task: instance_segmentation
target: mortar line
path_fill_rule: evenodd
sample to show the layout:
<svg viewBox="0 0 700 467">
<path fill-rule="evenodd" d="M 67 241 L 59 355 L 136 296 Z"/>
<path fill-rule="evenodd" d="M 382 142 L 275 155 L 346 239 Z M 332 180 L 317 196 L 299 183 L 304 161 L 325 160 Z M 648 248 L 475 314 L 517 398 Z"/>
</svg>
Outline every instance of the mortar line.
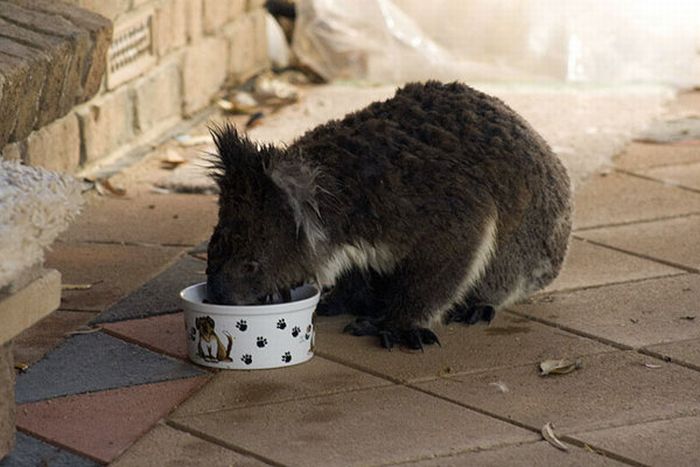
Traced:
<svg viewBox="0 0 700 467">
<path fill-rule="evenodd" d="M 146 242 L 128 241 L 104 240 L 83 239 L 73 241 L 58 240 L 54 243 L 68 245 L 84 244 L 130 246 L 152 248 L 162 248 L 166 249 L 183 248 L 190 248 L 194 246 L 193 244 L 169 243 L 161 243 L 163 244 Z"/>
<path fill-rule="evenodd" d="M 638 353 L 658 359 L 668 363 L 672 363 L 695 371 L 700 371 L 700 366 L 674 358 L 674 357 L 662 354 L 662 353 L 651 350 L 646 347 L 644 347 L 637 350 Z M 675 341 L 678 342 L 684 342 L 682 341 Z"/>
<path fill-rule="evenodd" d="M 700 190 L 680 184 L 672 183 L 656 178 L 646 175 L 630 171 L 629 169 L 623 169 L 615 168 L 614 170 L 621 173 L 625 174 L 629 176 L 635 177 L 649 181 L 655 182 L 663 185 L 672 187 L 698 194 Z"/>
<path fill-rule="evenodd" d="M 581 232 L 606 228 L 611 228 L 627 226 L 639 224 L 644 224 L 677 219 L 681 219 L 700 215 L 700 211 L 696 212 L 693 212 L 681 214 L 657 217 L 650 219 L 643 219 L 628 221 L 608 223 L 606 224 L 598 224 L 590 226 L 578 227 L 572 230 L 573 235 L 574 234 Z"/>
<path fill-rule="evenodd" d="M 232 451 L 247 456 L 276 467 L 286 467 L 286 465 L 273 460 L 249 450 L 225 441 L 198 430 L 179 423 L 172 420 L 165 420 L 164 423 L 174 429 L 184 432 Z"/>
<path fill-rule="evenodd" d="M 688 273 L 693 273 L 695 274 L 700 273 L 700 270 L 695 268 L 670 261 L 631 251 L 621 248 L 605 244 L 598 241 L 588 239 L 574 235 L 574 238 L 594 245 L 640 258 L 644 259 L 678 269 L 682 270 Z"/>
</svg>

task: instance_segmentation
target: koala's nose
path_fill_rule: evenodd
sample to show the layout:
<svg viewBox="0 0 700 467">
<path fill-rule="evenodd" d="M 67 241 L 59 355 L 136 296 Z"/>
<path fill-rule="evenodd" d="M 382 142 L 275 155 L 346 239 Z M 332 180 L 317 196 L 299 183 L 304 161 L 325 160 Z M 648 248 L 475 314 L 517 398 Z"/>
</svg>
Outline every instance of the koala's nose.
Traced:
<svg viewBox="0 0 700 467">
<path fill-rule="evenodd" d="M 217 304 L 222 304 L 226 305 L 234 303 L 233 297 L 230 296 L 230 292 L 226 286 L 226 282 L 222 276 L 214 274 L 216 275 L 208 275 L 207 280 L 207 299 L 211 302 Z"/>
</svg>

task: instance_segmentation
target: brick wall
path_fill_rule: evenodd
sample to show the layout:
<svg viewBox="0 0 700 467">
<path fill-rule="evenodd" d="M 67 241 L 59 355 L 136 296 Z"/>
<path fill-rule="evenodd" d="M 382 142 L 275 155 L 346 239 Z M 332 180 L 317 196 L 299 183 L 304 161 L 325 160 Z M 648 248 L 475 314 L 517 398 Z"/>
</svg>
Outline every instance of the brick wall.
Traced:
<svg viewBox="0 0 700 467">
<path fill-rule="evenodd" d="M 25 137 L 2 147 L 2 158 L 20 159 L 29 164 L 67 172 L 75 172 L 96 161 L 122 154 L 157 137 L 182 120 L 198 113 L 210 105 L 212 98 L 223 85 L 240 83 L 267 68 L 264 0 L 68 0 L 68 2 L 99 14 L 113 22 L 112 49 L 103 53 L 114 57 L 114 43 L 139 24 L 150 24 L 147 34 L 153 44 L 132 63 L 116 71 L 111 66 L 116 60 L 108 61 L 106 74 L 99 83 L 99 89 L 93 98 L 72 108 L 66 115 L 58 119 L 46 118 L 50 123 L 37 127 Z M 17 3 L 35 0 L 10 0 Z"/>
</svg>

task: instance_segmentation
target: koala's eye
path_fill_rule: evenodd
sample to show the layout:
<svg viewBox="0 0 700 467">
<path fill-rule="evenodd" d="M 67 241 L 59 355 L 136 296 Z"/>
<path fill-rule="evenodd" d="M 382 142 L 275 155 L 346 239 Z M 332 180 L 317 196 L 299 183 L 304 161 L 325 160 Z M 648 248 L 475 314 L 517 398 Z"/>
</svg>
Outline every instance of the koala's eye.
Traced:
<svg viewBox="0 0 700 467">
<path fill-rule="evenodd" d="M 257 272 L 259 268 L 259 263 L 255 261 L 247 261 L 242 264 L 241 269 L 243 273 L 247 275 L 251 275 Z"/>
</svg>

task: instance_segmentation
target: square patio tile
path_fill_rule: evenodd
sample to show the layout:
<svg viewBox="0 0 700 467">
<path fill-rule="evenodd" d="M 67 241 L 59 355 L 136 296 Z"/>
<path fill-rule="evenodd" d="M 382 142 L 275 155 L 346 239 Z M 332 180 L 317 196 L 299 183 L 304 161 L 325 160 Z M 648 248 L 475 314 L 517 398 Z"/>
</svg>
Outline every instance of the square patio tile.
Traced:
<svg viewBox="0 0 700 467">
<path fill-rule="evenodd" d="M 203 261 L 186 255 L 179 259 L 167 269 L 121 300 L 100 314 L 92 323 L 102 323 L 147 317 L 176 312 L 181 310 L 179 294 L 182 289 L 195 283 L 206 281 L 205 269 L 207 264 Z"/>
<path fill-rule="evenodd" d="M 614 162 L 615 166 L 625 170 L 644 169 L 672 165 L 676 165 L 700 162 L 700 145 L 664 144 L 655 144 L 634 142 L 629 144 L 622 154 L 616 157 Z"/>
<path fill-rule="evenodd" d="M 171 356 L 182 359 L 188 359 L 187 350 L 186 333 L 183 313 L 179 312 L 140 319 L 129 320 L 103 324 L 102 328 L 109 334 Z"/>
<path fill-rule="evenodd" d="M 92 460 L 77 455 L 20 432 L 16 433 L 16 444 L 14 450 L 4 458 L 0 459 L 0 467 L 22 467 L 39 466 L 62 467 L 97 467 L 100 465 Z"/>
<path fill-rule="evenodd" d="M 46 266 L 61 271 L 63 284 L 94 284 L 89 290 L 63 290 L 61 308 L 74 310 L 101 311 L 138 287 L 165 268 L 182 250 L 177 248 L 130 246 L 111 244 L 95 244 L 91 243 L 75 244 L 55 243 L 46 256 Z"/>
<path fill-rule="evenodd" d="M 322 397 L 171 419 L 176 424 L 254 453 L 281 464 L 313 466 L 376 465 L 409 460 L 425 456 L 442 455 L 507 443 L 531 441 L 538 439 L 539 435 L 405 387 L 393 386 Z"/>
<path fill-rule="evenodd" d="M 66 242 L 120 242 L 158 245 L 195 245 L 210 237 L 217 218 L 218 210 L 215 196 L 171 194 L 166 195 L 148 194 L 139 194 L 131 198 L 92 197 L 84 212 L 77 220 L 59 239 Z"/>
<path fill-rule="evenodd" d="M 366 388 L 392 384 L 387 381 L 316 356 L 310 361 L 298 366 L 268 370 L 246 371 L 223 371 L 214 376 L 204 388 L 178 408 L 173 416 L 179 417 L 243 407 L 276 403 L 292 400 L 351 391 Z"/>
<path fill-rule="evenodd" d="M 656 258 L 691 268 L 700 269 L 700 216 L 695 215 L 679 218 L 583 231 L 576 234 L 582 237 L 593 241 L 612 246 L 646 256 Z"/>
<path fill-rule="evenodd" d="M 198 376 L 206 373 L 190 364 L 155 353 L 136 345 L 130 344 L 100 332 L 90 334 L 76 335 L 68 339 L 23 374 L 18 375 L 16 382 L 16 399 L 18 403 L 32 402 L 56 397 L 155 382 Z"/>
<path fill-rule="evenodd" d="M 619 224 L 677 216 L 693 213 L 700 213 L 700 193 L 695 193 L 637 177 L 617 172 L 613 172 L 605 176 L 595 175 L 580 187 L 575 194 L 574 227 L 578 229 Z"/>
<path fill-rule="evenodd" d="M 167 415 L 172 409 L 206 381 L 206 377 L 198 377 L 79 395 L 20 405 L 17 412 L 17 424 L 21 429 L 54 443 L 72 449 L 100 462 L 108 463 L 144 434 L 159 420 Z"/>
<path fill-rule="evenodd" d="M 579 433 L 573 436 L 583 441 L 615 452 L 642 464 L 651 465 L 686 466 L 695 466 L 700 465 L 700 452 L 698 448 L 700 439 L 700 415 L 631 425 L 584 433 Z"/>
<path fill-rule="evenodd" d="M 687 365 L 690 365 L 700 370 L 700 337 L 697 338 L 646 347 L 645 349 L 655 355 L 662 357 L 668 357 L 677 362 L 681 362 Z M 700 315 L 697 315 L 693 321 L 700 320 Z"/>
<path fill-rule="evenodd" d="M 97 312 L 81 312 L 57 310 L 39 322 L 24 331 L 13 339 L 13 352 L 15 362 L 32 364 L 39 360 L 50 350 L 67 337 L 67 333 L 71 332 L 89 321 L 96 316 Z"/>
<path fill-rule="evenodd" d="M 688 188 L 700 191 L 700 161 L 698 163 L 660 167 L 637 171 L 636 172 L 652 178 L 660 180 L 670 185 L 682 186 Z M 697 149 L 700 153 L 700 144 Z"/>
<path fill-rule="evenodd" d="M 534 363 L 549 358 L 572 357 L 613 350 L 606 345 L 525 319 L 501 311 L 490 325 L 464 326 L 457 323 L 435 329 L 443 347 L 429 346 L 424 353 L 397 348 L 392 351 L 381 348 L 376 337 L 356 337 L 342 332 L 344 326 L 354 318 L 350 316 L 320 317 L 316 320 L 317 333 L 316 348 L 319 354 L 340 362 L 400 381 L 409 381 L 438 378 L 448 374 L 481 371 L 492 368 L 499 368 Z"/>
<path fill-rule="evenodd" d="M 628 351 L 592 355 L 583 358 L 583 368 L 568 374 L 541 378 L 535 365 L 504 369 L 442 379 L 418 384 L 418 387 L 436 394 L 539 429 L 547 422 L 553 422 L 559 434 L 588 431 L 698 413 L 700 409 L 700 372 Z M 493 383 L 503 383 L 509 388 L 508 392 L 503 392 Z M 661 368 L 650 369 L 643 364 L 648 363 L 661 364 Z"/>
<path fill-rule="evenodd" d="M 577 239 L 572 239 L 570 245 L 568 254 L 560 274 L 543 292 L 548 292 L 590 287 L 682 273 L 681 270 L 662 264 L 599 246 Z"/>
<path fill-rule="evenodd" d="M 511 308 L 517 312 L 537 318 L 602 339 L 634 348 L 700 337 L 700 316 L 692 322 L 682 318 L 689 315 L 698 315 L 698 303 L 700 303 L 700 275 L 685 274 L 668 278 L 654 279 L 631 283 L 553 295 L 543 300 L 535 299 L 533 303 L 517 305 Z"/>
<path fill-rule="evenodd" d="M 248 467 L 269 465 L 254 458 L 245 456 L 185 432 L 174 429 L 166 425 L 157 425 L 119 457 L 116 461 L 109 465 L 113 467 L 141 467 L 145 465 L 158 466 L 182 466 L 193 467 L 200 466 L 204 467 L 225 466 Z"/>
<path fill-rule="evenodd" d="M 466 466 L 495 467 L 527 465 L 541 467 L 549 466 L 554 467 L 608 466 L 623 466 L 627 464 L 569 445 L 569 452 L 564 452 L 553 448 L 548 442 L 539 442 L 500 447 L 496 449 L 472 451 L 453 456 L 413 462 L 404 465 L 412 467 L 462 467 Z"/>
</svg>

